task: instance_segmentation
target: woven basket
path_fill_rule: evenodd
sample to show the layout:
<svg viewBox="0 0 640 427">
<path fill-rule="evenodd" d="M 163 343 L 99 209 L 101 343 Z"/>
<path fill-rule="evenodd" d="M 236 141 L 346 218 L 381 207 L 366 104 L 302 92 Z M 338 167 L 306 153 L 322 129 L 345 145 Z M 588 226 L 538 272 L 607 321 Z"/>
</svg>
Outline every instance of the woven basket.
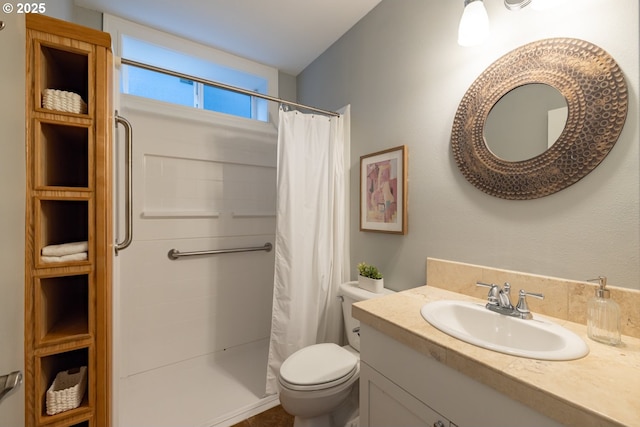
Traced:
<svg viewBox="0 0 640 427">
<path fill-rule="evenodd" d="M 60 372 L 57 374 L 52 384 L 47 391 L 46 396 L 46 411 L 48 415 L 52 415 L 79 407 L 82 401 L 86 389 L 87 379 L 87 366 L 82 367 Z"/>
<path fill-rule="evenodd" d="M 45 89 L 43 92 L 42 106 L 47 109 L 80 114 L 85 114 L 87 111 L 87 105 L 78 94 L 71 92 L 53 89 Z"/>
</svg>

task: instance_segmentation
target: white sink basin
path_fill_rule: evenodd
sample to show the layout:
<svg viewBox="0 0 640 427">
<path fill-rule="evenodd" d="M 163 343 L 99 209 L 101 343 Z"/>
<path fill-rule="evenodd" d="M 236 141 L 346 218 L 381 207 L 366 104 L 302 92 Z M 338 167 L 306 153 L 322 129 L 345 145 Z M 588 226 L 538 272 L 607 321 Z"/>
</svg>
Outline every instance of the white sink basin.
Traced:
<svg viewBox="0 0 640 427">
<path fill-rule="evenodd" d="M 425 304 L 421 309 L 421 314 L 425 320 L 441 331 L 461 340 L 487 349 L 522 357 L 545 360 L 569 360 L 576 359 L 586 356 L 589 351 L 587 344 L 576 334 L 557 324 L 545 320 L 535 319 L 524 320 L 499 314 L 489 310 L 482 304 L 464 301 L 446 300 L 442 300 Z"/>
</svg>

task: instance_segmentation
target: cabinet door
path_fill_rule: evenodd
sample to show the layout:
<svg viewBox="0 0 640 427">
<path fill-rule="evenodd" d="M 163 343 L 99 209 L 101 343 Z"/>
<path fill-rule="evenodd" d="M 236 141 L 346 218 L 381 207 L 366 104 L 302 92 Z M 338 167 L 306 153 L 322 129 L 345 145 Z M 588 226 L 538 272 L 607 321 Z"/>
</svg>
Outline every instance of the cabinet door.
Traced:
<svg viewBox="0 0 640 427">
<path fill-rule="evenodd" d="M 360 383 L 360 422 L 362 427 L 414 427 L 449 426 L 450 424 L 448 420 L 363 362 L 361 362 Z"/>
</svg>

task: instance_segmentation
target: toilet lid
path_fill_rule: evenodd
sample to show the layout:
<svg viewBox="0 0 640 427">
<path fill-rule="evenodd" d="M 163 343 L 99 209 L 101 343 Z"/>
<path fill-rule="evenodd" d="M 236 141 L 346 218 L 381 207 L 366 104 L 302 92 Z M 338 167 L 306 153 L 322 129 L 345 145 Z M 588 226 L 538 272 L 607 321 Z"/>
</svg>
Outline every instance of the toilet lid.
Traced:
<svg viewBox="0 0 640 427">
<path fill-rule="evenodd" d="M 346 376 L 350 376 L 357 367 L 358 359 L 354 354 L 335 344 L 331 343 L 324 343 L 309 346 L 295 352 L 284 361 L 280 369 L 280 377 L 289 384 L 301 386 L 306 386 L 315 385 L 332 382 Z"/>
</svg>

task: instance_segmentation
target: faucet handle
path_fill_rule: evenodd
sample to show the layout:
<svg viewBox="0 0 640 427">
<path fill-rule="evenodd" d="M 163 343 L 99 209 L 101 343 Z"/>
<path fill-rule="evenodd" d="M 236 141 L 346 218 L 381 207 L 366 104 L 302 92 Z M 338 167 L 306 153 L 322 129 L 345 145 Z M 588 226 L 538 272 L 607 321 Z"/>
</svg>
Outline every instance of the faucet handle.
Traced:
<svg viewBox="0 0 640 427">
<path fill-rule="evenodd" d="M 487 298 L 490 305 L 499 305 L 499 297 L 500 291 L 501 291 L 499 286 L 495 284 L 489 284 L 481 282 L 477 282 L 476 285 L 479 286 L 486 287 L 490 288 L 488 292 Z"/>
<path fill-rule="evenodd" d="M 503 286 L 501 294 L 504 295 L 500 298 L 505 305 L 505 307 L 512 308 L 513 308 L 513 306 L 511 302 L 511 296 L 510 294 L 511 286 L 509 282 L 505 282 Z"/>
<path fill-rule="evenodd" d="M 519 299 L 518 303 L 516 307 L 517 312 L 520 313 L 520 317 L 524 319 L 531 319 L 532 317 L 530 310 L 529 310 L 526 298 L 527 296 L 531 296 L 540 299 L 544 299 L 544 295 L 540 293 L 527 292 L 523 290 L 519 290 Z"/>
</svg>

